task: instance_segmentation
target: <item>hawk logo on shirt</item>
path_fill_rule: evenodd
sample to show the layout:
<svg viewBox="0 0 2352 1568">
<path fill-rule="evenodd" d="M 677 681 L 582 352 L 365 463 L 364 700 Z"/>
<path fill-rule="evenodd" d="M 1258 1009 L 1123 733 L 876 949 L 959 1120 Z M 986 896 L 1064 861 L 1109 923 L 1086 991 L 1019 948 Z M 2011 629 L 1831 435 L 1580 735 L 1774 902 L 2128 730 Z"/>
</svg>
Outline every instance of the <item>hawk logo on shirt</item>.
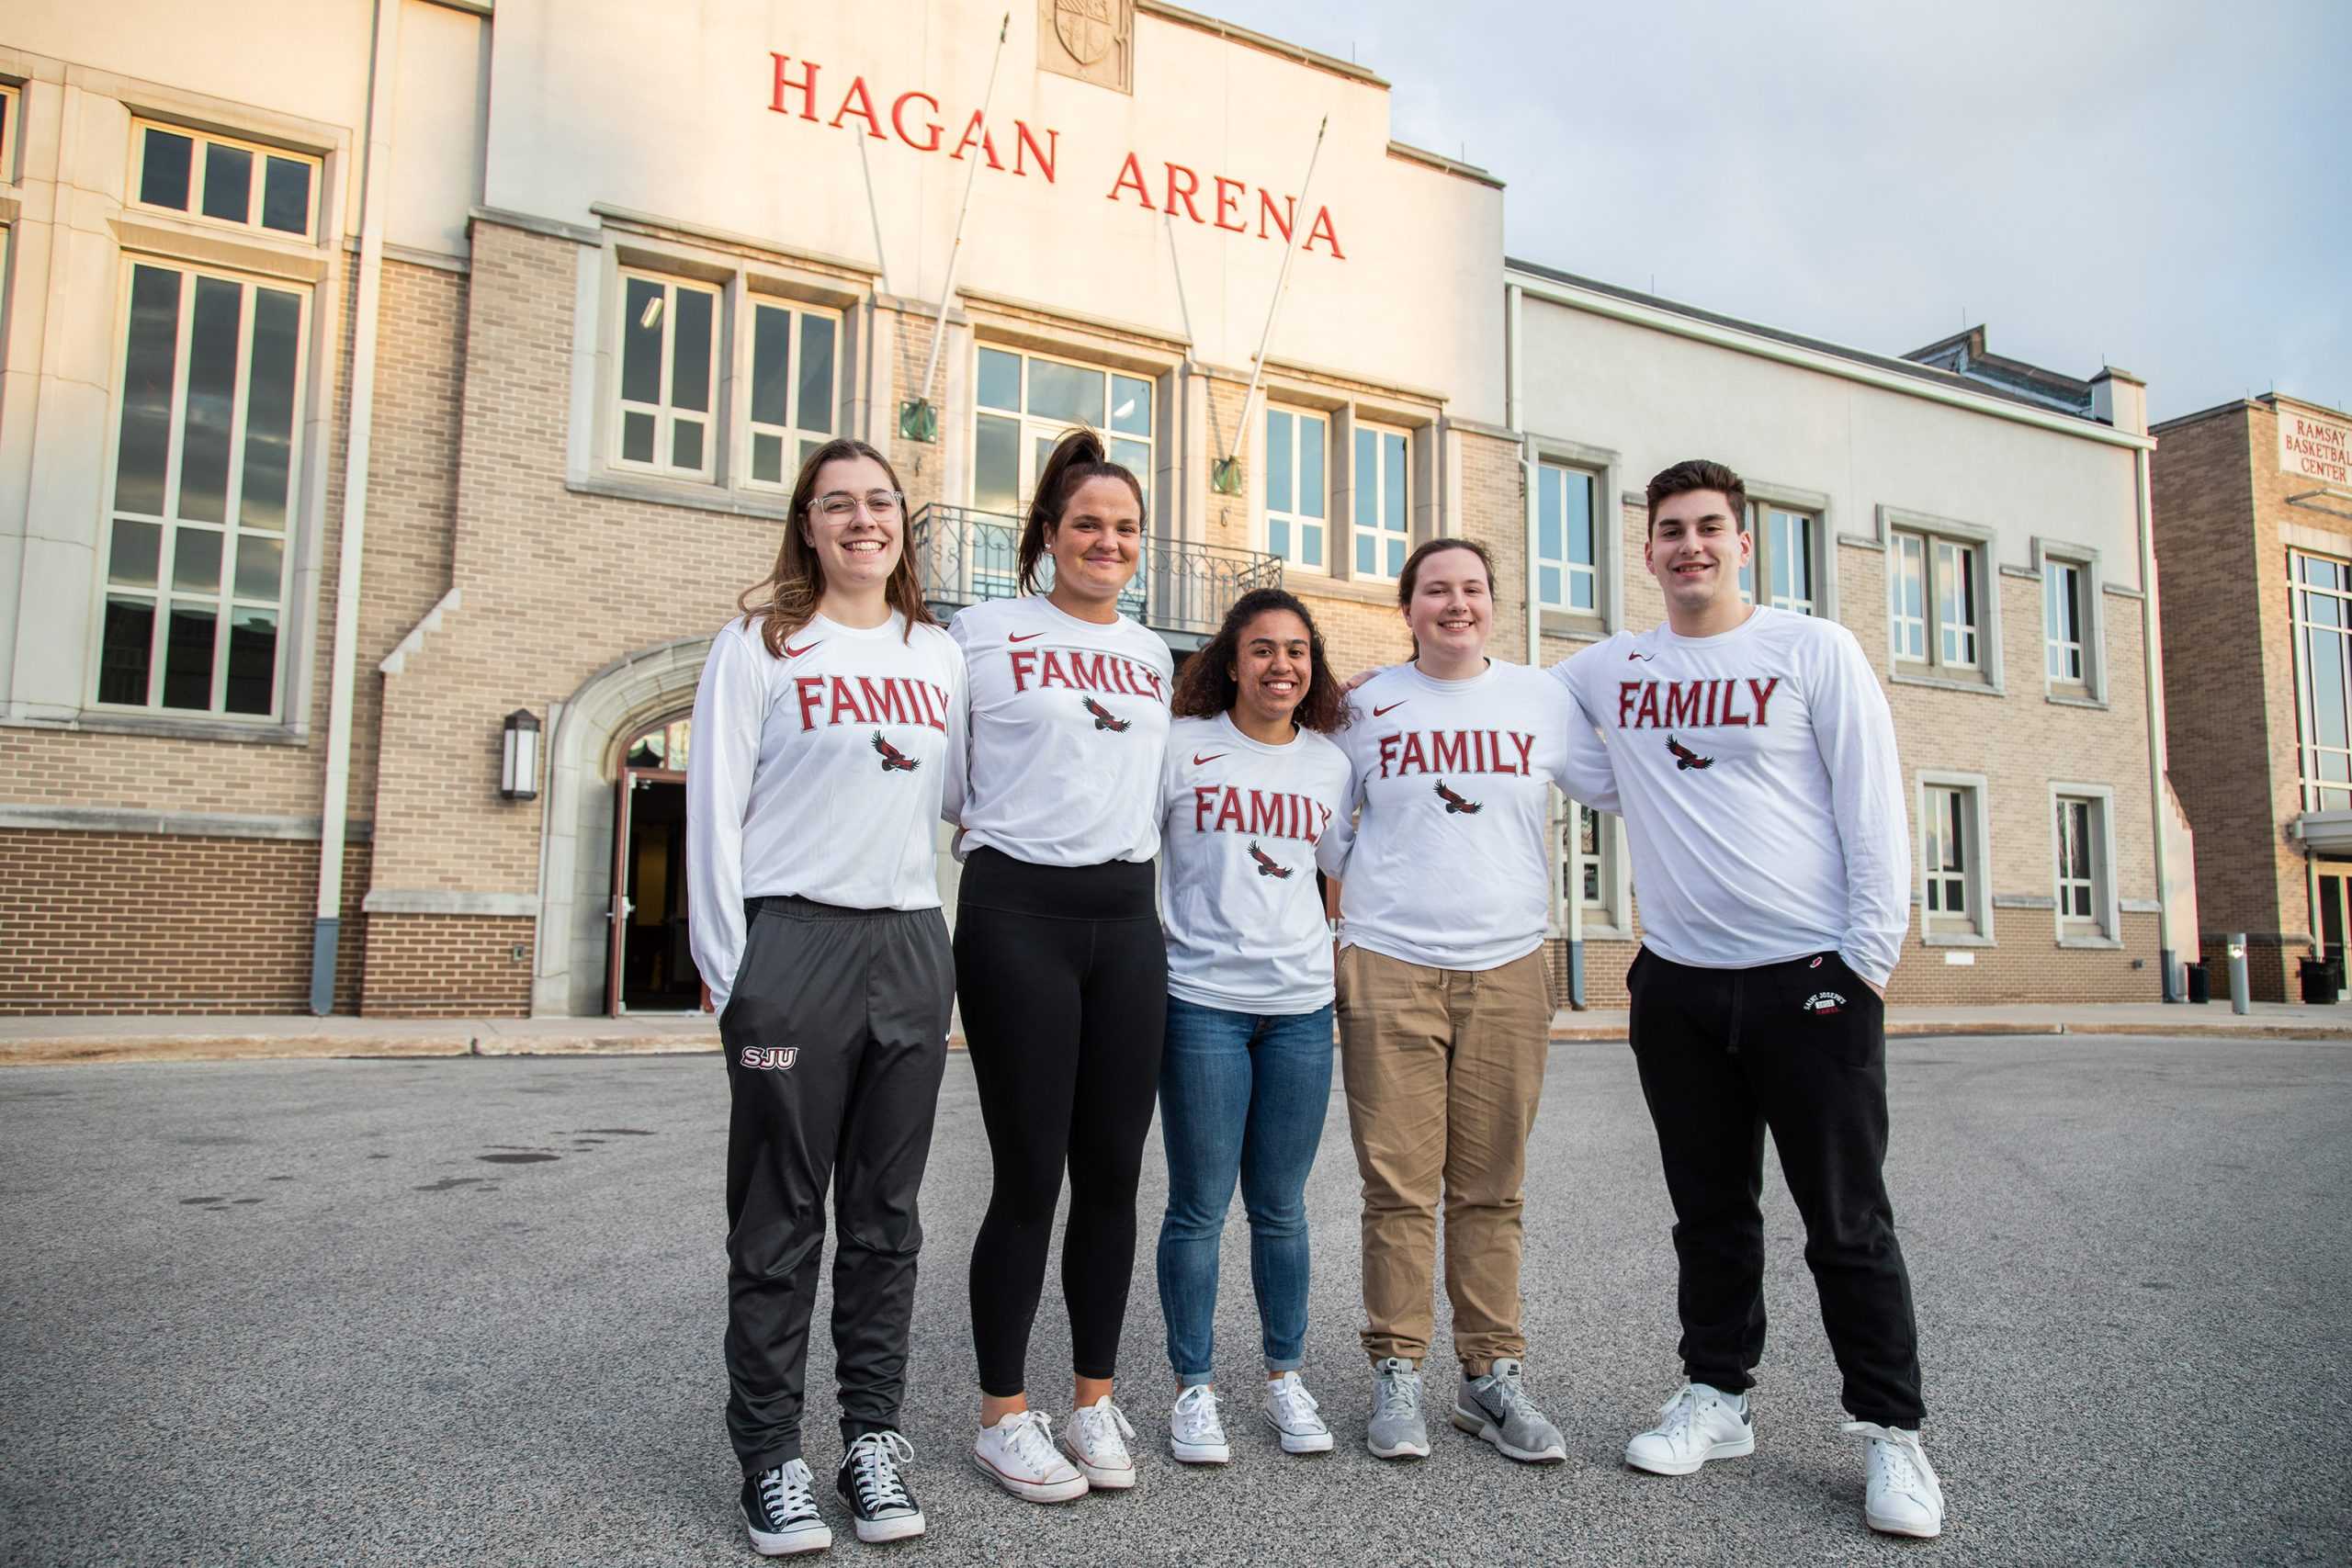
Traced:
<svg viewBox="0 0 2352 1568">
<path fill-rule="evenodd" d="M 1678 771 L 1709 768 L 1715 759 L 1710 757 L 1702 757 L 1680 743 L 1670 735 L 1667 739 L 1668 748 L 1676 760 Z"/>
<path fill-rule="evenodd" d="M 1091 697 L 1082 697 L 1081 701 L 1085 709 L 1093 718 L 1095 728 L 1099 731 L 1125 732 L 1131 726 L 1132 720 L 1119 718 Z"/>
<path fill-rule="evenodd" d="M 771 1047 L 747 1046 L 741 1049 L 739 1059 L 741 1066 L 747 1069 L 759 1070 L 789 1070 L 797 1061 L 797 1046 Z"/>
<path fill-rule="evenodd" d="M 1847 999 L 1834 991 L 1823 991 L 1808 997 L 1803 1005 L 1803 1010 L 1818 1017 L 1838 1014 Z"/>
<path fill-rule="evenodd" d="M 1446 786 L 1441 778 L 1435 784 L 1435 794 L 1445 802 L 1444 808 L 1447 814 L 1476 814 L 1482 809 L 1482 803 L 1470 801 Z"/>
<path fill-rule="evenodd" d="M 883 772 L 913 772 L 920 766 L 919 761 L 906 755 L 887 740 L 880 731 L 876 730 L 872 737 L 872 745 L 881 759 L 880 766 Z"/>
<path fill-rule="evenodd" d="M 1287 879 L 1293 875 L 1293 868 L 1281 864 L 1262 851 L 1255 840 L 1251 840 L 1247 847 L 1250 856 L 1256 864 L 1258 874 L 1263 876 L 1271 876 L 1280 879 Z"/>
</svg>

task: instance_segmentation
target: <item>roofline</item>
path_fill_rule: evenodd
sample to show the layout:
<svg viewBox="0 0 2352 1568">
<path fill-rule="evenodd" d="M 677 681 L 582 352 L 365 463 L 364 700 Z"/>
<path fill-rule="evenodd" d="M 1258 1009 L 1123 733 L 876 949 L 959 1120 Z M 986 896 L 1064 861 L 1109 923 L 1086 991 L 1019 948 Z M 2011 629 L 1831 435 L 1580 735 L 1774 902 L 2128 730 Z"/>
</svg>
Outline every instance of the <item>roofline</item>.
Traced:
<svg viewBox="0 0 2352 1568">
<path fill-rule="evenodd" d="M 2352 421 L 2352 412 L 2274 389 L 2257 397 L 2228 400 L 2202 410 L 2171 418 L 2151 426 L 2152 434 L 2169 428 L 2183 426 L 2211 418 L 2228 411 L 2241 409 L 2276 413 L 2281 402 L 2313 411 L 2333 420 Z"/>
<path fill-rule="evenodd" d="M 1387 143 L 1387 152 L 1391 156 L 1420 164 L 1444 173 L 1499 190 L 1505 188 L 1505 182 L 1485 168 L 1444 156 L 1433 152 L 1393 140 Z"/>
<path fill-rule="evenodd" d="M 2250 399 L 2241 398 L 2229 400 L 2204 409 L 2155 423 L 2151 425 L 2151 434 L 2154 434 L 2202 422 L 2231 411 L 2258 408 L 2262 406 Z"/>
<path fill-rule="evenodd" d="M 1386 92 L 1391 84 L 1367 68 L 1321 52 L 1159 0 L 1134 0 L 1136 11 L 1182 26 L 1188 27 L 1317 69 Z"/>
<path fill-rule="evenodd" d="M 2042 405 L 1959 375 L 1894 357 L 1869 353 L 1721 315 L 1506 256 L 1506 280 L 1540 298 L 1617 320 L 1804 368 L 2106 445 L 2145 450 L 2154 447 L 2153 440 L 2090 419 L 2052 412 Z"/>
</svg>

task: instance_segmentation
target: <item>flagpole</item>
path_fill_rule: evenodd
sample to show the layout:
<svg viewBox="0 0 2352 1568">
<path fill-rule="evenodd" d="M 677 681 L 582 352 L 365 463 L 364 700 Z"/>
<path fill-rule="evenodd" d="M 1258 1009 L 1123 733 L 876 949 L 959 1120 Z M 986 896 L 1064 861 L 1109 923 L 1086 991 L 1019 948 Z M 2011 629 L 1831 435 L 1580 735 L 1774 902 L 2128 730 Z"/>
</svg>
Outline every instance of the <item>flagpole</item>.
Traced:
<svg viewBox="0 0 2352 1568">
<path fill-rule="evenodd" d="M 1251 409 L 1262 378 L 1266 352 L 1283 294 L 1292 261 L 1300 244 L 1302 219 L 1307 213 L 1314 173 L 1328 127 L 1328 113 L 1319 125 L 1298 200 L 1293 211 L 1289 239 L 1254 362 L 1252 374 L 1233 442 L 1225 459 L 1215 466 L 1212 483 L 1226 493 L 1234 493 L 1238 488 L 1238 460 L 1250 426 Z"/>
<path fill-rule="evenodd" d="M 944 321 L 952 300 L 963 234 L 980 162 L 987 150 L 988 117 L 1010 24 L 1010 11 L 1006 12 L 1001 24 L 999 39 L 978 117 L 983 143 L 967 168 L 967 183 L 958 214 L 939 305 L 929 358 L 915 397 L 901 408 L 901 429 L 904 434 L 910 417 L 917 418 L 930 412 L 929 392 L 938 364 L 944 342 Z"/>
</svg>

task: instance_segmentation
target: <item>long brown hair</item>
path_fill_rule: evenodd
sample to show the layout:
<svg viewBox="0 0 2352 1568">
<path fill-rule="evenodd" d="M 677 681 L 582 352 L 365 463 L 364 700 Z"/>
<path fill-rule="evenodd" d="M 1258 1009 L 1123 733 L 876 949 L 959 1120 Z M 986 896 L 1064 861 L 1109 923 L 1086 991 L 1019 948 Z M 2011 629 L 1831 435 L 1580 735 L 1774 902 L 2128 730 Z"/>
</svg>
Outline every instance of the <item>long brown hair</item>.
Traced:
<svg viewBox="0 0 2352 1568">
<path fill-rule="evenodd" d="M 1427 541 L 1415 548 L 1406 561 L 1397 580 L 1399 607 L 1408 611 L 1421 565 L 1429 557 L 1445 550 L 1461 549 L 1471 553 L 1482 563 L 1487 578 L 1490 602 L 1493 596 L 1496 578 L 1493 561 L 1487 548 L 1476 541 L 1465 538 L 1440 536 Z M 1418 637 L 1408 637 L 1412 649 L 1412 658 L 1419 659 Z"/>
<path fill-rule="evenodd" d="M 1297 616 L 1308 631 L 1310 674 L 1308 689 L 1294 711 L 1293 719 L 1300 728 L 1329 735 L 1350 722 L 1344 690 L 1328 662 L 1324 641 L 1306 606 L 1290 592 L 1273 587 L 1247 592 L 1233 604 L 1216 637 L 1188 660 L 1180 677 L 1170 705 L 1176 717 L 1210 717 L 1229 711 L 1238 701 L 1238 684 L 1232 671 L 1238 660 L 1239 642 L 1244 630 L 1259 615 L 1284 610 Z"/>
<path fill-rule="evenodd" d="M 801 464 L 789 501 L 789 516 L 776 562 L 769 578 L 743 592 L 738 606 L 749 617 L 761 620 L 762 639 L 772 657 L 783 658 L 785 643 L 816 615 L 826 588 L 821 562 L 807 536 L 819 476 L 826 463 L 845 458 L 867 457 L 881 467 L 894 491 L 900 492 L 900 558 L 885 585 L 888 603 L 907 621 L 903 636 L 910 637 L 914 626 L 937 624 L 924 599 L 913 550 L 902 485 L 886 456 L 865 442 L 845 437 L 829 441 L 812 452 Z"/>
<path fill-rule="evenodd" d="M 1109 460 L 1100 435 L 1081 426 L 1066 434 L 1056 445 L 1038 477 L 1018 551 L 1020 588 L 1029 594 L 1039 591 L 1037 569 L 1047 549 L 1047 531 L 1059 524 L 1072 492 L 1089 479 L 1104 478 L 1123 481 L 1135 494 L 1140 511 L 1145 506 L 1141 485 L 1131 469 Z"/>
</svg>

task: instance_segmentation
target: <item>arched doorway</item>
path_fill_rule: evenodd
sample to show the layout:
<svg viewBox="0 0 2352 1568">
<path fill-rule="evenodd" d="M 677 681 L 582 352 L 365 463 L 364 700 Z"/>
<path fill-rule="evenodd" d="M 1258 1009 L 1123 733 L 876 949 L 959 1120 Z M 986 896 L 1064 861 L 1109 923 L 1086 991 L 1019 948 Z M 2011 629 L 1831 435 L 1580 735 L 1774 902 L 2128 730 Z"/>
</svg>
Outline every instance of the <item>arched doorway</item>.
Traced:
<svg viewBox="0 0 2352 1568">
<path fill-rule="evenodd" d="M 623 744 L 616 782 L 611 939 L 607 956 L 605 1004 L 607 1014 L 698 1010 L 705 994 L 689 946 L 685 837 L 685 769 L 691 743 L 691 717 L 681 712 L 642 726 Z"/>
</svg>

